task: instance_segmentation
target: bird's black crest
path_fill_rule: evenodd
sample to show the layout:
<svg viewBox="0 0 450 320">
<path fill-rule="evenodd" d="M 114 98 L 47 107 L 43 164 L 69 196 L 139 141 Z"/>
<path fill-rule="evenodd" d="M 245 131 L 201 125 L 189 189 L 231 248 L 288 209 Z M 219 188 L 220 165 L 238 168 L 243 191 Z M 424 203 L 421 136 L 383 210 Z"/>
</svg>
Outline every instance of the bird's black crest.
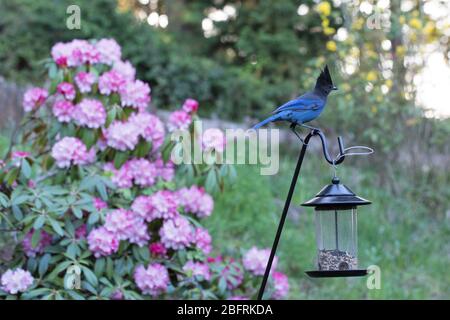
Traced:
<svg viewBox="0 0 450 320">
<path fill-rule="evenodd" d="M 316 87 L 324 87 L 329 85 L 333 85 L 333 84 L 329 71 L 327 64 L 322 72 L 321 70 L 321 72 L 316 83 Z"/>
</svg>

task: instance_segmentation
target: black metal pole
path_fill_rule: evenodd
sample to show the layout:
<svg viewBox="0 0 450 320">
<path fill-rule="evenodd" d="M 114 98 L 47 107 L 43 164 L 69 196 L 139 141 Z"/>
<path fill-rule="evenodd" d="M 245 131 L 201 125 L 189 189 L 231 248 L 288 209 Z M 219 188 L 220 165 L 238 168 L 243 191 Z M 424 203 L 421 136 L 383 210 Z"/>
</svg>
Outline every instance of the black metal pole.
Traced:
<svg viewBox="0 0 450 320">
<path fill-rule="evenodd" d="M 290 187 L 285 203 L 275 238 L 272 247 L 269 259 L 261 285 L 258 295 L 258 300 L 262 300 L 263 296 L 270 272 L 274 258 L 280 238 L 290 205 L 302 164 L 309 141 L 312 136 L 318 134 L 317 130 L 313 130 L 305 137 L 302 149 L 301 149 L 298 160 L 291 183 Z"/>
</svg>

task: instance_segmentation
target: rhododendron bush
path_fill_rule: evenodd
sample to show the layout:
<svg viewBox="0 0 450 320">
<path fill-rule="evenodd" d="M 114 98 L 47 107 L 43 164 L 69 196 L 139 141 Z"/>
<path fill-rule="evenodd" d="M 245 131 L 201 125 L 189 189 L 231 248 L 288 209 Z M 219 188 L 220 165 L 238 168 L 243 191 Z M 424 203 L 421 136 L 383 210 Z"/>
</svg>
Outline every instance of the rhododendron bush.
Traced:
<svg viewBox="0 0 450 320">
<path fill-rule="evenodd" d="M 200 223 L 214 211 L 214 195 L 234 177 L 232 166 L 213 164 L 175 166 L 171 159 L 171 151 L 177 142 L 170 139 L 170 132 L 180 129 L 195 131 L 193 121 L 197 118 L 198 104 L 194 99 L 186 99 L 180 109 L 173 112 L 165 123 L 150 111 L 151 89 L 149 85 L 137 79 L 135 70 L 129 61 L 122 60 L 120 47 L 112 38 L 97 41 L 75 40 L 54 45 L 48 65 L 49 88 L 32 88 L 25 93 L 23 101 L 25 116 L 22 127 L 22 143 L 13 146 L 5 160 L 1 162 L 0 223 L 7 250 L 2 250 L 0 272 L 0 294 L 9 298 L 36 299 L 249 299 L 254 298 L 269 255 L 269 250 L 254 247 L 246 252 L 236 252 L 233 257 L 220 255 L 220 247 L 213 248 L 211 235 Z M 288 291 L 287 276 L 273 269 L 267 298 L 284 298 Z M 224 152 L 224 142 L 215 128 L 208 136 L 190 135 L 205 149 L 212 148 L 217 152 Z"/>
</svg>

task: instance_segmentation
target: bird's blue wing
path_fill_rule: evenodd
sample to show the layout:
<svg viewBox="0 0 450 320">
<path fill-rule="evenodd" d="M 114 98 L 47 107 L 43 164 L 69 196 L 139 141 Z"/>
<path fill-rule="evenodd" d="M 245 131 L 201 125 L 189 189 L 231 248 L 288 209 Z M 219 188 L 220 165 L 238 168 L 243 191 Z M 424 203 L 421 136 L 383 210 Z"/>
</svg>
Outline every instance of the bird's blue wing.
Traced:
<svg viewBox="0 0 450 320">
<path fill-rule="evenodd" d="M 291 110 L 299 112 L 306 111 L 317 110 L 322 106 L 324 105 L 323 100 L 316 98 L 300 97 L 298 98 L 290 101 L 286 103 L 279 107 L 271 113 L 278 113 L 282 111 Z"/>
</svg>

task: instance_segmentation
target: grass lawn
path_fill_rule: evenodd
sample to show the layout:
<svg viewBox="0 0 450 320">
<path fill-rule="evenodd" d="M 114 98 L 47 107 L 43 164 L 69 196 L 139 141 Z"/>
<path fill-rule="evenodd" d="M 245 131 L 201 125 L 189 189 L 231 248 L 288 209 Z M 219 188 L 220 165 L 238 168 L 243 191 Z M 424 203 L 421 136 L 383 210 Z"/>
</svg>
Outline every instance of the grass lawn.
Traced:
<svg viewBox="0 0 450 320">
<path fill-rule="evenodd" d="M 316 251 L 314 218 L 313 209 L 303 208 L 299 204 L 315 195 L 323 185 L 330 183 L 333 172 L 318 155 L 310 153 L 306 157 L 277 253 L 279 257 L 279 269 L 290 276 L 290 299 L 423 299 L 450 298 L 450 279 L 447 274 L 449 266 L 450 238 L 450 228 L 449 221 L 444 209 L 437 213 L 425 203 L 410 195 L 408 189 L 401 197 L 394 197 L 387 191 L 373 185 L 372 181 L 376 172 L 365 172 L 360 168 L 354 168 L 351 172 L 351 164 L 338 169 L 340 180 L 356 193 L 372 201 L 373 205 L 360 207 L 358 221 L 359 262 L 361 267 L 377 264 L 381 269 L 381 290 L 369 290 L 366 285 L 367 278 L 314 279 L 305 276 L 304 271 L 313 269 Z M 246 165 L 237 166 L 238 182 L 223 194 L 217 196 L 214 214 L 204 221 L 212 233 L 215 247 L 221 250 L 240 248 L 244 251 L 252 246 L 271 247 L 295 165 L 294 160 L 281 163 L 278 175 L 272 176 L 260 176 L 258 167 Z M 436 186 L 435 192 L 441 192 L 448 186 L 444 183 Z M 441 203 L 441 207 L 450 209 L 448 197 L 445 203 Z M 399 179 L 411 179 L 406 176 L 399 176 Z M 449 181 L 447 177 L 440 182 Z M 421 189 L 421 185 L 412 187 Z"/>
</svg>

